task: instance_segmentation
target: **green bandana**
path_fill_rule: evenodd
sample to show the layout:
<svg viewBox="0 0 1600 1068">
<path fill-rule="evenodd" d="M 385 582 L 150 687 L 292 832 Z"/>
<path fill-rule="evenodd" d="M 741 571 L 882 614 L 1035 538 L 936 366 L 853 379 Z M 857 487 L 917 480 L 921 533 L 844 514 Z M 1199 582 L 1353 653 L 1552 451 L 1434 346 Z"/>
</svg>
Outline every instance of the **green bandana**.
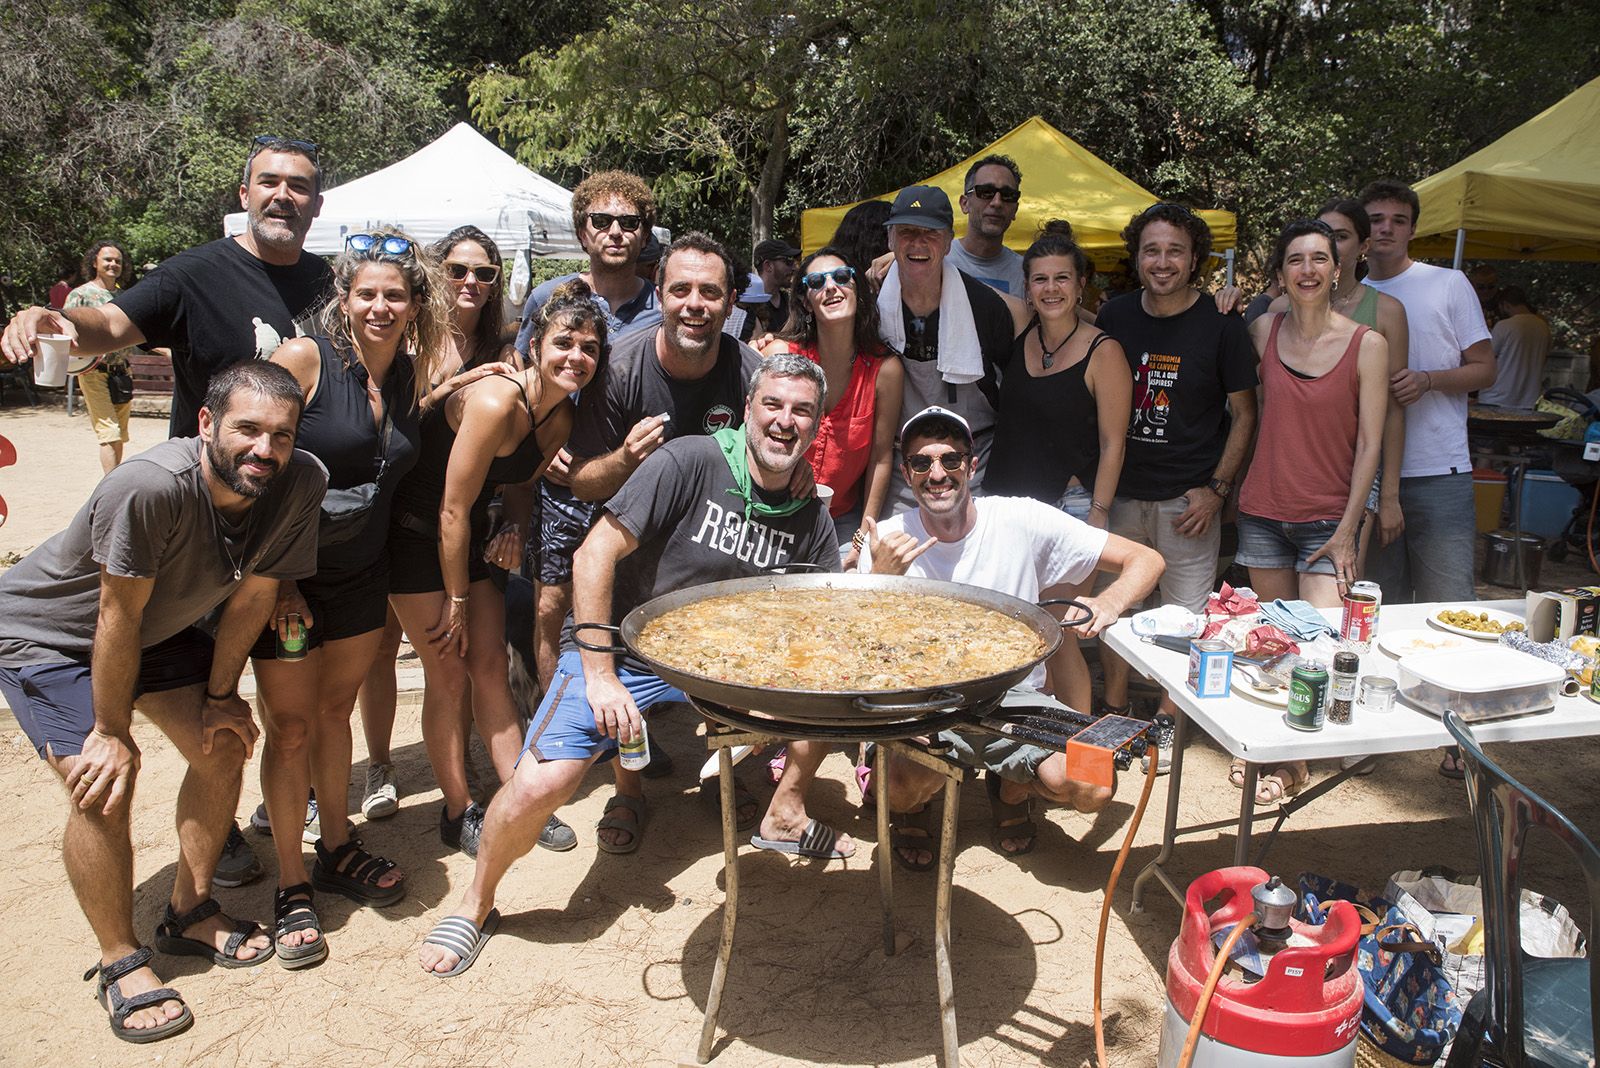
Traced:
<svg viewBox="0 0 1600 1068">
<path fill-rule="evenodd" d="M 753 515 L 768 517 L 780 517 L 792 515 L 807 505 L 810 499 L 791 499 L 780 505 L 770 505 L 758 499 L 752 492 L 746 447 L 745 431 L 741 428 L 724 428 L 715 432 L 712 436 L 719 446 L 732 474 L 737 488 L 726 491 L 731 494 L 740 496 L 745 502 L 745 518 L 749 519 Z"/>
</svg>

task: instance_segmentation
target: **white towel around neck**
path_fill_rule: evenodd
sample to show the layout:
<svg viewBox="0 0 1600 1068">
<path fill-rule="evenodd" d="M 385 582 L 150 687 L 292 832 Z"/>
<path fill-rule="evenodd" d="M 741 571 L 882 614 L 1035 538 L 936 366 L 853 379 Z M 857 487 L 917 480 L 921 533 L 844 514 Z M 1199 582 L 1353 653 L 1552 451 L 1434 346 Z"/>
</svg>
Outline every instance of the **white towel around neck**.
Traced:
<svg viewBox="0 0 1600 1068">
<path fill-rule="evenodd" d="M 938 316 L 937 367 L 943 381 L 954 384 L 966 384 L 980 381 L 984 375 L 982 355 L 967 289 L 957 268 L 947 258 L 944 262 Z M 880 334 L 884 342 L 896 352 L 904 352 L 906 341 L 899 266 L 898 262 L 891 264 L 878 295 Z"/>
</svg>

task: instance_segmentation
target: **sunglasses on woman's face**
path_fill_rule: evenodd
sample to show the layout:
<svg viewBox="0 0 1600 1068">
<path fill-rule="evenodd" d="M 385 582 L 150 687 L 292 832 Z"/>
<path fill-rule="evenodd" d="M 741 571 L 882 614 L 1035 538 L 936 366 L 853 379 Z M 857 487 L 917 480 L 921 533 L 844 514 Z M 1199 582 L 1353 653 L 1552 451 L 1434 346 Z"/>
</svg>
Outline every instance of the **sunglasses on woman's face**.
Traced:
<svg viewBox="0 0 1600 1068">
<path fill-rule="evenodd" d="M 943 469 L 947 472 L 953 472 L 959 470 L 971 454 L 953 451 L 940 454 L 937 459 Z M 906 458 L 905 462 L 912 472 L 919 474 L 927 474 L 932 468 L 935 457 L 924 455 L 914 455 Z"/>
<path fill-rule="evenodd" d="M 442 264 L 449 279 L 455 282 L 464 281 L 469 275 L 480 284 L 491 285 L 497 280 L 501 267 L 494 265 L 471 265 L 458 261 L 447 261 Z"/>
<path fill-rule="evenodd" d="M 413 244 L 409 239 L 391 234 L 359 233 L 349 235 L 346 239 L 346 247 L 358 253 L 367 253 L 378 250 L 385 254 L 396 256 L 404 256 L 412 250 Z"/>
<path fill-rule="evenodd" d="M 601 212 L 588 212 L 587 217 L 590 226 L 598 233 L 605 233 L 615 222 L 625 232 L 631 233 L 637 231 L 642 224 L 642 216 L 638 214 L 616 214 Z"/>
<path fill-rule="evenodd" d="M 854 281 L 856 272 L 851 266 L 841 266 L 828 271 L 818 271 L 805 274 L 801 280 L 803 284 L 807 289 L 815 291 L 823 289 L 829 281 L 841 288 L 852 285 Z"/>
</svg>

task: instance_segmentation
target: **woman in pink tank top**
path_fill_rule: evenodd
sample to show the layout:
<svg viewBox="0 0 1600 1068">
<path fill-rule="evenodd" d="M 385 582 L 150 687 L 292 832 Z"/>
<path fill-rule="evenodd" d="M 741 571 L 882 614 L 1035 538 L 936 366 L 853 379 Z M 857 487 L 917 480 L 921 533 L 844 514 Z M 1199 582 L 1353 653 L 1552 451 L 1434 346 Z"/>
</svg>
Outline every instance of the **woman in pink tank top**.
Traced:
<svg viewBox="0 0 1600 1068">
<path fill-rule="evenodd" d="M 1240 492 L 1239 547 L 1235 560 L 1249 568 L 1251 584 L 1261 601 L 1300 598 L 1319 608 L 1339 606 L 1344 589 L 1356 578 L 1357 533 L 1378 466 L 1388 401 L 1388 348 L 1383 336 L 1333 310 L 1332 299 L 1339 273 L 1339 254 L 1331 229 L 1321 221 L 1303 220 L 1290 223 L 1278 238 L 1270 267 L 1280 278 L 1288 299 L 1288 312 L 1261 316 L 1250 328 L 1260 358 L 1261 414 L 1254 454 Z M 1270 804 L 1299 789 L 1307 778 L 1303 762 L 1285 766 L 1262 778 L 1257 801 Z"/>
</svg>

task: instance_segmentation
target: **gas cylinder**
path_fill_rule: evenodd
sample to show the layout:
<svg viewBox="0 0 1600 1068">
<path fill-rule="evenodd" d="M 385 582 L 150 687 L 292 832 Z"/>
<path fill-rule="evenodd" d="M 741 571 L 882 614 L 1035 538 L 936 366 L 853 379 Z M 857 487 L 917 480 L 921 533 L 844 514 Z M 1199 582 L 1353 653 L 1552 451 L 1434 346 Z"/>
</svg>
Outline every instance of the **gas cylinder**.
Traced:
<svg viewBox="0 0 1600 1068">
<path fill-rule="evenodd" d="M 1261 918 L 1241 938 L 1233 956 L 1244 964 L 1228 963 L 1207 1008 L 1191 1068 L 1350 1068 L 1354 1065 L 1364 988 L 1354 964 L 1361 918 L 1347 902 L 1333 901 L 1324 924 L 1316 927 L 1292 919 L 1295 892 L 1256 867 L 1234 867 L 1206 874 L 1189 885 L 1181 929 L 1169 952 L 1166 999 L 1158 1068 L 1176 1068 L 1199 996 L 1216 958 L 1216 945 L 1237 922 L 1254 912 Z"/>
</svg>

